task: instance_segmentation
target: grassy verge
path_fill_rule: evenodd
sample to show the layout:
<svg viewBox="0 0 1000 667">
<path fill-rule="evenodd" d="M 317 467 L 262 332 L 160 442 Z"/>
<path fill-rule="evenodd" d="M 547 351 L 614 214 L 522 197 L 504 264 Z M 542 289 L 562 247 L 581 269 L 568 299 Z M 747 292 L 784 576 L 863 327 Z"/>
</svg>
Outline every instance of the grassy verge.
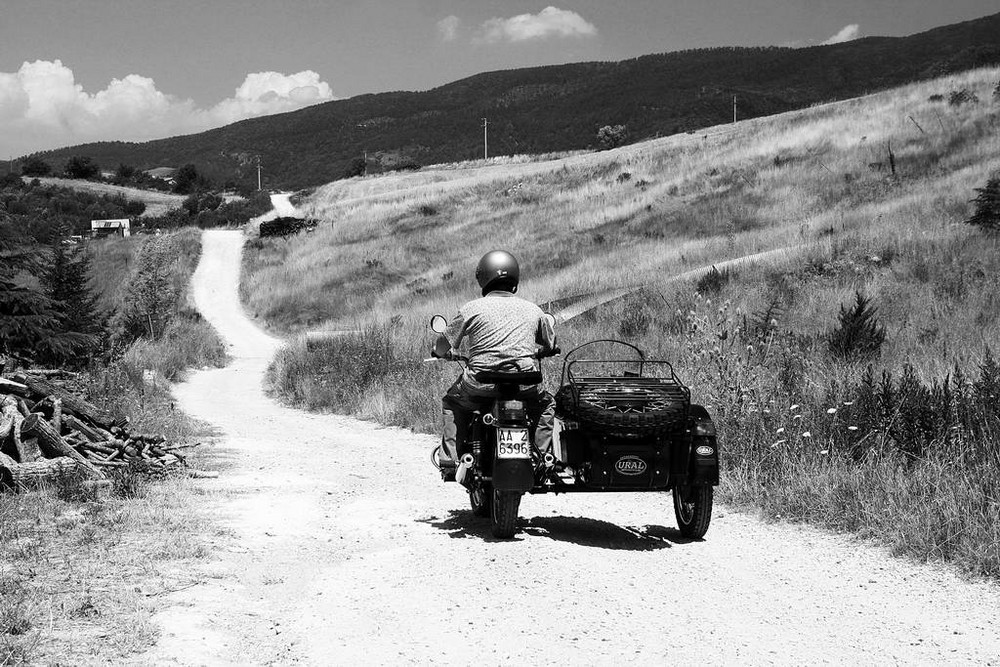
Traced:
<svg viewBox="0 0 1000 667">
<path fill-rule="evenodd" d="M 278 329 L 294 330 L 324 322 L 345 330 L 360 320 L 386 323 L 309 349 L 302 345 L 286 350 L 271 369 L 274 392 L 308 408 L 342 412 L 436 433 L 440 396 L 456 373 L 444 365 L 419 365 L 431 341 L 425 325 L 433 312 L 449 313 L 473 295 L 471 272 L 481 252 L 499 244 L 522 258 L 523 295 L 541 304 L 622 289 L 627 294 L 586 312 L 558 328 L 563 350 L 595 338 L 618 337 L 637 343 L 655 357 L 668 358 L 720 425 L 725 466 L 721 498 L 775 518 L 802 520 L 862 534 L 918 559 L 950 561 L 973 573 L 1000 577 L 1000 461 L 992 353 L 998 353 L 994 331 L 1000 315 L 1000 242 L 960 224 L 970 215 L 973 192 L 1000 168 L 996 102 L 949 106 L 936 96 L 965 87 L 987 100 L 1000 72 L 993 68 L 910 86 L 869 97 L 597 154 L 529 164 L 415 174 L 332 184 L 318 190 L 304 206 L 331 223 L 306 237 L 260 242 L 248 249 L 245 296 L 250 308 Z M 871 301 L 885 340 L 840 351 L 831 341 L 859 292 Z M 674 278 L 694 269 L 776 249 L 788 249 L 694 281 Z M 556 361 L 547 376 L 555 382 Z"/>
<path fill-rule="evenodd" d="M 193 564 L 208 557 L 211 528 L 197 510 L 199 490 L 181 476 L 158 481 L 127 473 L 114 477 L 110 499 L 69 480 L 34 492 L 0 496 L 0 665 L 29 664 L 110 664 L 147 648 L 155 642 L 158 632 L 150 620 L 160 595 L 192 583 Z M 186 368 L 225 363 L 224 348 L 213 330 L 188 305 L 186 285 L 200 255 L 200 237 L 195 229 L 168 235 L 104 241 L 92 247 L 95 285 L 104 304 L 114 311 L 113 332 L 123 343 L 113 360 L 90 369 L 86 390 L 91 401 L 128 416 L 139 431 L 164 433 L 174 443 L 210 437 L 207 428 L 174 409 L 167 380 L 179 377 Z M 154 336 L 129 336 L 130 313 L 147 311 L 155 304 Z M 156 285 L 156 295 L 141 286 Z M 196 453 L 191 464 L 200 465 Z"/>
</svg>

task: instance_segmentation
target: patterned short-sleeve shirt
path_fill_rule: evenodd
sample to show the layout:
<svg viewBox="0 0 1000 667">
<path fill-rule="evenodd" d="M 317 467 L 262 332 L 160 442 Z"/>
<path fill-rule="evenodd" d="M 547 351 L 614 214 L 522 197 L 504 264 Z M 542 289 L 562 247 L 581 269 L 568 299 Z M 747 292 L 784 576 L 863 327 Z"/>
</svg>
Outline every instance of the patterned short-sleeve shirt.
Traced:
<svg viewBox="0 0 1000 667">
<path fill-rule="evenodd" d="M 476 373 L 486 370 L 511 370 L 530 371 L 536 367 L 534 357 L 539 345 L 548 350 L 555 346 L 555 335 L 551 325 L 541 309 L 537 305 L 504 291 L 492 291 L 483 297 L 466 303 L 449 325 L 445 335 L 454 350 L 466 352 L 469 360 L 466 376 L 469 380 Z"/>
</svg>

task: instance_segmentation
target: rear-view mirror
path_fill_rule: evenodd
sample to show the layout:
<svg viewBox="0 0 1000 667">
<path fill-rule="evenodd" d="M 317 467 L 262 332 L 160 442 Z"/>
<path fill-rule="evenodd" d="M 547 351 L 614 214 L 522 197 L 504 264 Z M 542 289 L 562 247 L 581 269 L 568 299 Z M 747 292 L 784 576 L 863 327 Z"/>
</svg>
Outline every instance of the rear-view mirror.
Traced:
<svg viewBox="0 0 1000 667">
<path fill-rule="evenodd" d="M 447 327 L 447 321 L 444 316 L 437 314 L 432 317 L 430 322 L 430 326 L 431 330 L 437 333 L 442 334 L 446 331 Z"/>
</svg>

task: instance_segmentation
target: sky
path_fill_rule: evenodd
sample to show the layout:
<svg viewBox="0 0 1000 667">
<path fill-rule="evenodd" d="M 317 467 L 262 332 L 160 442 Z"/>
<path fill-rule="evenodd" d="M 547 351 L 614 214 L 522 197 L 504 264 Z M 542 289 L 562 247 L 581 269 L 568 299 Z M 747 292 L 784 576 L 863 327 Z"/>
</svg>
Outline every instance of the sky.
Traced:
<svg viewBox="0 0 1000 667">
<path fill-rule="evenodd" d="M 776 45 L 803 46 L 841 42 L 868 36 L 902 36 L 1000 11 L 996 0 L 617 0 L 286 0 L 279 2 L 255 0 L 0 0 L 0 158 L 97 140 L 144 140 L 202 131 L 240 120 L 362 94 L 395 90 L 425 90 L 483 71 L 593 60 L 618 60 L 646 54 L 725 45 Z"/>
</svg>

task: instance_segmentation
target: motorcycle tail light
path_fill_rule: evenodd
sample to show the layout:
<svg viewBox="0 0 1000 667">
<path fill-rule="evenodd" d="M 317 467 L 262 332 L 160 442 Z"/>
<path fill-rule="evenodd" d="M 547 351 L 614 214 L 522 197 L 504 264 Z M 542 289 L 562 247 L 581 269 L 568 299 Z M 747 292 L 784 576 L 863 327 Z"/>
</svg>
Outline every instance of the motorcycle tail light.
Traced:
<svg viewBox="0 0 1000 667">
<path fill-rule="evenodd" d="M 522 422 L 526 420 L 526 413 L 523 402 L 510 400 L 512 401 L 501 401 L 498 407 L 497 421 L 505 423 L 514 422 Z"/>
</svg>

